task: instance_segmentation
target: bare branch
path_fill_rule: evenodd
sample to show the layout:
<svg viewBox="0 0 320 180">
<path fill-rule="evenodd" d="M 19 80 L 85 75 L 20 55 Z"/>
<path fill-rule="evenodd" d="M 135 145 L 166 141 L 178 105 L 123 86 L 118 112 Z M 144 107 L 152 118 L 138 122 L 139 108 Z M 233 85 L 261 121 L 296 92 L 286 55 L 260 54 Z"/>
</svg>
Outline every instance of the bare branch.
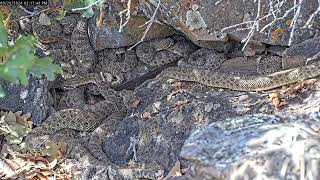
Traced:
<svg viewBox="0 0 320 180">
<path fill-rule="evenodd" d="M 128 1 L 127 6 L 128 7 L 119 13 L 120 19 L 120 23 L 118 32 L 122 32 L 124 26 L 126 26 L 126 25 L 129 21 L 131 17 L 131 10 L 130 6 L 131 8 L 131 2 L 133 1 L 129 0 Z M 122 13 L 123 14 L 126 13 L 125 15 L 126 17 L 126 21 L 123 23 Z"/>
<path fill-rule="evenodd" d="M 161 0 L 159 0 L 156 8 L 150 20 L 145 23 L 146 25 L 147 23 L 147 27 L 146 30 L 145 30 L 143 35 L 139 42 L 138 42 L 128 49 L 129 50 L 131 50 L 139 44 L 144 41 L 145 38 L 152 25 L 155 21 L 156 19 L 156 15 L 159 10 L 159 9 L 161 5 Z"/>
<path fill-rule="evenodd" d="M 257 6 L 258 4 L 257 10 L 257 14 L 254 22 L 249 33 L 248 33 L 247 37 L 246 37 L 240 42 L 245 43 L 242 49 L 243 52 L 245 49 L 245 48 L 251 39 L 254 33 L 254 32 L 259 31 L 259 22 L 260 22 L 259 20 L 261 8 L 261 0 L 257 0 Z"/>
<path fill-rule="evenodd" d="M 267 30 L 269 30 L 268 34 L 270 34 L 271 28 L 275 23 L 279 21 L 289 17 L 290 13 L 294 12 L 293 18 L 292 18 L 290 26 L 290 34 L 288 42 L 288 45 L 291 46 L 293 42 L 294 36 L 295 31 L 298 20 L 301 14 L 301 10 L 304 0 L 294 0 L 293 7 L 290 8 L 282 13 L 283 10 L 286 4 L 290 3 L 292 1 L 284 0 L 269 0 L 268 7 L 268 13 L 262 17 L 260 17 L 261 5 L 261 0 L 252 0 L 258 5 L 256 18 L 253 20 L 240 23 L 225 27 L 221 29 L 221 32 L 231 29 L 234 29 L 234 31 L 240 31 L 249 30 L 247 36 L 240 42 L 245 43 L 242 50 L 244 50 L 247 44 L 248 44 L 255 32 L 263 33 Z M 316 16 L 320 14 L 320 0 L 318 0 L 318 6 L 315 12 L 311 14 L 303 28 L 310 28 L 312 25 Z M 260 22 L 263 20 L 271 18 L 273 19 L 268 23 L 262 27 L 260 27 Z M 244 27 L 245 24 L 248 27 Z M 218 1 L 219 3 L 222 1 Z"/>
<path fill-rule="evenodd" d="M 297 5 L 298 7 L 293 19 L 292 19 L 290 27 L 292 28 L 290 32 L 290 35 L 288 44 L 290 47 L 292 43 L 295 30 L 296 23 L 301 11 L 301 5 L 303 1 L 304 0 L 299 0 L 299 3 Z"/>
<path fill-rule="evenodd" d="M 312 25 L 311 21 L 312 23 L 315 17 L 320 11 L 320 0 L 318 0 L 318 7 L 316 11 L 311 15 L 306 23 L 303 28 L 308 28 L 306 27 L 310 28 Z"/>
<path fill-rule="evenodd" d="M 72 9 L 71 11 L 78 11 L 85 10 L 95 5 L 96 5 L 101 2 L 101 3 L 105 1 L 106 0 L 98 0 L 93 3 L 85 7 Z"/>
</svg>

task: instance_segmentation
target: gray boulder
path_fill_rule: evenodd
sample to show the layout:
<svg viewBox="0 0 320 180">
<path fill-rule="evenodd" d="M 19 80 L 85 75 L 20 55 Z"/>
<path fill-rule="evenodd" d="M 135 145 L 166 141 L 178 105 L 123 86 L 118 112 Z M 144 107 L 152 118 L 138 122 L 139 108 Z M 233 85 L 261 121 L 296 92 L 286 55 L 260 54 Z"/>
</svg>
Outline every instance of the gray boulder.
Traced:
<svg viewBox="0 0 320 180">
<path fill-rule="evenodd" d="M 49 104 L 48 82 L 45 78 L 41 78 L 41 79 L 30 76 L 29 81 L 29 86 L 23 87 L 18 85 L 14 85 L 6 81 L 2 80 L 0 82 L 6 93 L 6 97 L 0 98 L 0 108 L 3 110 L 7 110 L 15 112 L 18 111 L 22 111 L 25 113 L 31 113 L 33 122 L 35 125 L 39 125 L 47 116 Z"/>
</svg>

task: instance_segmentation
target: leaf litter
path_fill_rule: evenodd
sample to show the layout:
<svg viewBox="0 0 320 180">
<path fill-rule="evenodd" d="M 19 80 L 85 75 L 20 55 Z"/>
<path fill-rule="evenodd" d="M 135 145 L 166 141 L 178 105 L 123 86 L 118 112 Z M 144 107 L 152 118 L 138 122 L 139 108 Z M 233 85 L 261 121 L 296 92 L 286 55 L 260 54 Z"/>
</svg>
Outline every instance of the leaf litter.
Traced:
<svg viewBox="0 0 320 180">
<path fill-rule="evenodd" d="M 1 150 L 0 153 L 0 179 L 13 179 L 20 180 L 24 179 L 29 180 L 69 180 L 73 179 L 65 167 L 67 165 L 64 163 L 65 157 L 64 158 L 65 145 L 63 142 L 55 143 L 50 142 L 46 144 L 45 149 L 39 151 L 25 152 L 26 146 L 24 138 L 32 129 L 31 113 L 24 113 L 20 111 L 14 113 L 12 112 L 8 112 L 0 111 L 0 140 L 2 136 L 4 140 L 0 145 Z"/>
</svg>

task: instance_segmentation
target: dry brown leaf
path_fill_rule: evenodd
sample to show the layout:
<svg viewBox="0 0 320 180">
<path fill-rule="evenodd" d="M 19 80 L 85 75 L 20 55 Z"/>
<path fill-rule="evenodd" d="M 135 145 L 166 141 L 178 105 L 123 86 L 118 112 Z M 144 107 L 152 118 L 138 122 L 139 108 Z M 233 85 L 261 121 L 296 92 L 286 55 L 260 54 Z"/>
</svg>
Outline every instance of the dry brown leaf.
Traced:
<svg viewBox="0 0 320 180">
<path fill-rule="evenodd" d="M 103 22 L 106 17 L 106 10 L 102 8 L 101 7 L 99 13 L 100 11 L 100 13 L 98 17 L 96 19 L 96 26 L 99 27 L 103 24 Z"/>
<path fill-rule="evenodd" d="M 139 0 L 131 0 L 131 3 L 129 8 L 131 13 L 131 15 L 137 15 L 138 9 Z"/>
<path fill-rule="evenodd" d="M 290 26 L 293 20 L 294 19 L 287 19 L 285 22 L 286 25 L 289 26 Z"/>
<path fill-rule="evenodd" d="M 273 101 L 272 102 L 275 107 L 280 108 L 284 106 L 285 104 L 285 102 L 279 98 L 275 98 L 271 100 Z"/>
<path fill-rule="evenodd" d="M 170 178 L 171 177 L 175 177 L 182 176 L 181 169 L 181 164 L 179 160 L 177 160 L 175 164 L 172 168 L 168 174 L 165 178 L 166 179 Z"/>
<path fill-rule="evenodd" d="M 66 146 L 64 142 L 62 141 L 57 142 L 59 143 L 50 142 L 46 143 L 46 148 L 44 153 L 50 157 L 51 158 L 56 159 L 54 158 L 60 159 L 64 158 L 64 154 L 63 152 L 65 152 L 66 148 Z"/>
<path fill-rule="evenodd" d="M 52 175 L 52 172 L 50 170 L 42 169 L 41 168 L 40 173 L 44 176 L 48 176 Z"/>
<path fill-rule="evenodd" d="M 13 159 L 6 159 L 4 160 L 10 168 L 14 170 L 19 170 L 17 169 L 21 168 L 21 164 L 19 164 Z"/>
<path fill-rule="evenodd" d="M 12 166 L 9 161 L 0 159 L 0 177 L 3 176 L 5 176 L 7 179 L 7 177 L 11 177 L 15 175 L 15 170 Z"/>
<path fill-rule="evenodd" d="M 141 103 L 141 99 L 139 98 L 137 99 L 136 99 L 132 102 L 132 106 L 135 108 L 137 108 Z"/>
<path fill-rule="evenodd" d="M 278 42 L 279 41 L 281 37 L 284 32 L 284 29 L 283 29 L 279 27 L 280 28 L 278 28 L 271 33 L 271 37 L 273 42 Z"/>
<path fill-rule="evenodd" d="M 308 86 L 312 85 L 317 81 L 319 80 L 317 79 L 310 79 L 306 80 L 290 85 L 290 87 L 284 90 L 284 93 L 292 94 L 295 93 L 300 90 Z"/>
<path fill-rule="evenodd" d="M 147 118 L 151 118 L 151 113 L 149 112 L 144 112 L 142 115 L 142 117 L 146 119 Z"/>
<path fill-rule="evenodd" d="M 47 180 L 50 179 L 46 176 L 40 173 L 38 173 L 37 176 L 38 179 L 41 180 Z"/>
<path fill-rule="evenodd" d="M 3 17 L 3 22 L 6 29 L 8 29 L 9 24 L 9 20 L 11 13 L 12 12 L 10 7 L 8 6 L 0 5 L 0 13 Z"/>
<path fill-rule="evenodd" d="M 13 114 L 15 114 L 17 123 L 19 123 L 19 124 L 24 126 L 28 128 L 32 128 L 33 123 L 32 122 L 31 117 L 31 113 L 27 113 L 23 114 L 22 111 L 18 111 Z"/>
<path fill-rule="evenodd" d="M 32 169 L 34 170 L 27 171 L 24 175 L 25 179 L 29 179 L 36 180 L 37 178 L 36 177 L 39 171 L 39 169 Z"/>
<path fill-rule="evenodd" d="M 17 157 L 20 157 L 25 158 L 34 162 L 38 162 L 40 161 L 48 165 L 49 165 L 49 164 L 48 160 L 41 156 L 29 154 L 16 154 Z"/>
<path fill-rule="evenodd" d="M 180 89 L 172 92 L 168 95 L 167 96 L 167 101 L 170 101 L 173 97 L 175 95 L 179 93 L 186 92 L 186 90 L 184 89 Z"/>
<path fill-rule="evenodd" d="M 269 95 L 269 99 L 271 100 L 273 105 L 278 108 L 280 108 L 284 106 L 285 104 L 285 102 L 280 98 L 280 94 L 278 93 L 270 93 Z"/>
</svg>

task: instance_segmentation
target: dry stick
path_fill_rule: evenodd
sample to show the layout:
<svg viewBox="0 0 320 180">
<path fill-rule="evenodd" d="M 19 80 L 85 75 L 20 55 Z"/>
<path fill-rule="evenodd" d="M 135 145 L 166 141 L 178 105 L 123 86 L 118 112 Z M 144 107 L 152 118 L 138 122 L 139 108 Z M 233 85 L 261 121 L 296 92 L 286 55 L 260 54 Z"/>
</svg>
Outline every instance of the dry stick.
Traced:
<svg viewBox="0 0 320 180">
<path fill-rule="evenodd" d="M 161 4 L 161 0 L 159 0 L 157 6 L 153 15 L 149 21 L 148 21 L 143 25 L 141 27 L 147 24 L 148 24 L 146 30 L 144 32 L 143 36 L 140 40 L 139 42 L 138 42 L 128 49 L 129 50 L 131 50 L 139 44 L 144 41 L 145 38 L 148 32 L 155 20 L 155 19 L 157 12 L 158 11 Z"/>
<path fill-rule="evenodd" d="M 254 22 L 249 33 L 248 33 L 247 37 L 246 37 L 241 41 L 242 43 L 245 42 L 244 46 L 243 46 L 242 50 L 243 52 L 245 48 L 251 39 L 255 31 L 259 31 L 259 20 L 261 8 L 261 0 L 258 0 L 257 3 L 258 5 L 257 14 Z"/>
<path fill-rule="evenodd" d="M 282 7 L 284 1 L 285 2 L 286 0 L 279 2 L 276 4 L 274 5 L 279 7 L 276 8 L 276 10 L 273 10 L 272 4 L 272 0 L 270 0 L 269 7 L 270 7 L 269 9 L 269 13 L 266 15 L 258 19 L 258 21 L 260 21 L 269 17 L 273 15 L 276 20 L 275 12 L 276 13 L 280 11 L 280 7 Z M 251 20 L 253 21 L 248 21 L 240 23 L 226 27 L 222 28 L 221 31 L 222 32 L 229 29 L 238 27 L 238 26 L 250 24 L 255 22 L 257 20 Z M 242 29 L 241 27 L 241 30 L 248 30 L 246 29 Z M 239 30 L 238 28 L 237 30 Z"/>
<path fill-rule="evenodd" d="M 128 0 L 127 6 L 128 7 L 119 13 L 120 19 L 120 23 L 119 27 L 120 25 L 118 32 L 122 32 L 123 27 L 126 26 L 126 25 L 129 21 L 131 17 L 131 7 L 130 9 L 131 5 L 131 0 Z M 126 20 L 124 24 L 123 21 L 122 14 L 125 13 L 126 11 Z"/>
<path fill-rule="evenodd" d="M 282 17 L 276 18 L 271 22 L 264 26 L 260 31 L 261 32 L 262 32 L 272 25 L 277 21 L 281 20 L 289 16 L 287 15 L 296 8 L 299 6 L 295 5 L 295 6 L 286 11 L 284 15 Z"/>
<path fill-rule="evenodd" d="M 34 13 L 28 10 L 24 7 L 21 5 L 20 4 L 18 8 L 22 9 L 24 11 L 30 15 L 32 15 Z"/>
<path fill-rule="evenodd" d="M 12 20 L 12 22 L 18 21 L 24 19 L 33 17 L 39 15 L 40 13 L 48 11 L 54 9 L 61 8 L 63 5 L 55 7 L 52 8 L 50 7 L 37 12 L 31 12 L 33 13 L 27 16 L 23 16 L 17 19 Z"/>
<path fill-rule="evenodd" d="M 104 2 L 106 0 L 98 0 L 93 3 L 85 7 L 79 8 L 71 9 L 71 11 L 76 11 L 85 10 L 101 2 Z"/>
<path fill-rule="evenodd" d="M 290 26 L 292 29 L 290 33 L 290 35 L 288 45 L 291 46 L 294 34 L 296 23 L 299 16 L 300 15 L 301 5 L 303 1 L 304 0 L 299 0 L 298 7 L 293 19 Z"/>
<path fill-rule="evenodd" d="M 311 23 L 310 25 L 311 21 L 312 23 L 315 17 L 320 11 L 320 0 L 318 0 L 318 7 L 316 11 L 311 15 L 306 23 L 303 27 L 304 28 L 310 27 L 309 28 L 313 25 Z"/>
</svg>

